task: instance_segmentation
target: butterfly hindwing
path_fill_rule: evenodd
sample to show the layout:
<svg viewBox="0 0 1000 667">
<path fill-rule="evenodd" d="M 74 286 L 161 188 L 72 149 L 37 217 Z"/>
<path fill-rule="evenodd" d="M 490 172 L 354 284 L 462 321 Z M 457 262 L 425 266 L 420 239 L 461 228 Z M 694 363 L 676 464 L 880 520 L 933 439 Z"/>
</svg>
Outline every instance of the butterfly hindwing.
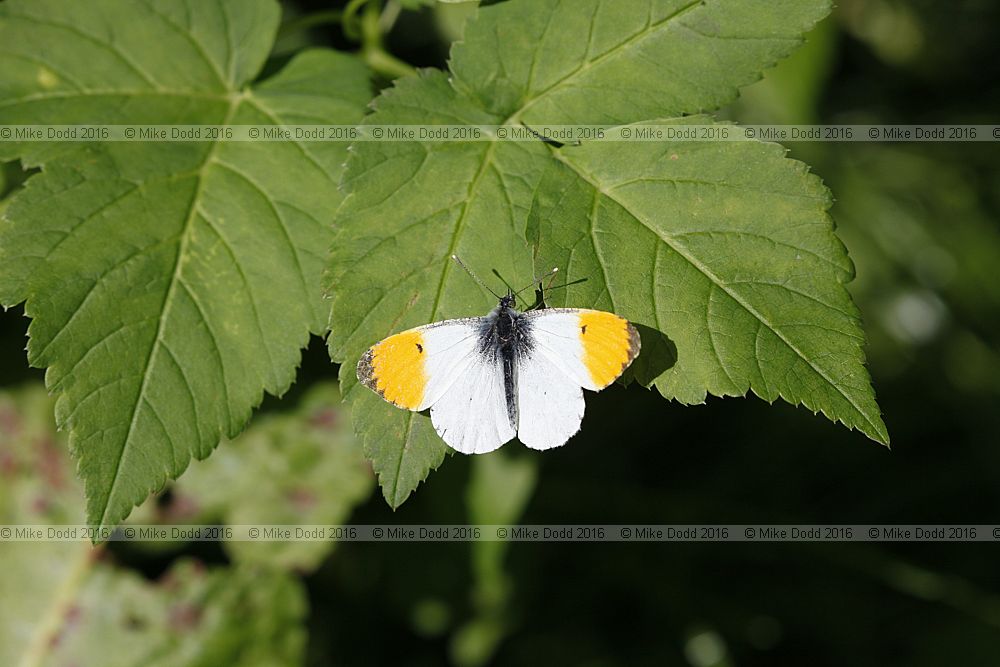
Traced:
<svg viewBox="0 0 1000 667">
<path fill-rule="evenodd" d="M 456 376 L 452 385 L 431 407 L 431 420 L 436 431 L 447 444 L 457 451 L 468 454 L 478 454 L 492 451 L 514 438 L 515 429 L 506 398 L 502 358 L 488 350 L 483 350 L 473 355 L 471 363 Z"/>
<path fill-rule="evenodd" d="M 542 450 L 560 446 L 579 430 L 585 409 L 585 403 L 581 386 L 551 361 L 549 353 L 539 345 L 534 345 L 530 352 L 520 358 L 517 367 L 517 400 L 518 438 L 525 446 Z"/>
</svg>

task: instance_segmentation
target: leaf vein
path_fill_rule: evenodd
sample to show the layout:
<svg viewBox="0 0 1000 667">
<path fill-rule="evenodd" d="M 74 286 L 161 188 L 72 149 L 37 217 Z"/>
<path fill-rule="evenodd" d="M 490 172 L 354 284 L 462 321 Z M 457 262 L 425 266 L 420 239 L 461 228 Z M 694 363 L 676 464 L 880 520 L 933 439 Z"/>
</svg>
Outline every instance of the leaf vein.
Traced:
<svg viewBox="0 0 1000 667">
<path fill-rule="evenodd" d="M 676 238 L 683 238 L 688 236 L 709 235 L 743 236 L 762 239 L 776 246 L 784 247 L 807 254 L 837 269 L 839 273 L 843 273 L 845 268 L 828 258 L 814 251 L 790 243 L 784 242 L 762 234 L 740 230 L 694 230 L 672 234 Z"/>
<path fill-rule="evenodd" d="M 229 83 L 225 78 L 215 61 L 211 59 L 205 50 L 203 45 L 193 37 L 190 31 L 184 29 L 164 14 L 157 10 L 149 0 L 142 0 L 144 6 L 164 24 L 190 44 L 195 50 L 203 62 L 208 66 L 215 76 L 223 89 L 229 89 Z"/>
<path fill-rule="evenodd" d="M 201 428 L 201 421 L 198 408 L 198 402 L 195 396 L 192 385 L 183 366 L 177 356 L 164 340 L 162 345 L 169 358 L 176 367 L 184 382 L 190 402 L 195 424 L 195 429 L 197 434 L 199 448 L 204 441 Z"/>
<path fill-rule="evenodd" d="M 216 158 L 213 162 L 241 178 L 257 192 L 269 206 L 282 236 L 290 251 L 295 262 L 296 274 L 304 303 L 308 303 L 310 296 L 305 280 L 305 274 L 297 247 L 293 240 L 284 220 L 274 201 L 261 185 L 249 175 L 233 165 Z"/>
<path fill-rule="evenodd" d="M 196 210 L 204 185 L 204 174 L 200 173 L 198 183 L 189 205 L 189 209 L 180 238 L 180 243 L 171 275 L 170 283 L 161 306 L 157 329 L 141 374 L 143 379 L 136 397 L 128 427 L 115 463 L 105 502 L 101 512 L 100 525 L 106 525 L 109 511 L 112 506 L 111 499 L 115 493 L 125 453 L 129 446 L 137 421 L 140 405 L 145 395 L 147 385 L 151 376 L 150 370 L 156 353 L 160 346 L 173 295 L 177 285 L 181 284 L 191 297 L 208 326 L 208 319 L 191 291 L 182 280 L 182 269 L 191 227 L 196 216 Z M 212 158 L 220 143 L 214 142 L 205 157 L 199 170 L 201 173 Z M 221 125 L 228 125 L 239 104 L 233 100 Z M 220 351 L 220 367 L 224 373 Z M 228 393 L 226 403 L 228 413 Z"/>
<path fill-rule="evenodd" d="M 787 347 L 806 363 L 808 367 L 840 395 L 867 423 L 876 434 L 882 431 L 860 406 L 855 399 L 844 391 L 829 375 L 825 370 L 805 355 L 800 348 L 778 329 L 772 327 L 760 313 L 736 291 L 732 290 L 708 267 L 689 252 L 687 248 L 668 235 L 660 233 L 654 226 L 629 208 L 625 203 L 614 197 L 612 193 L 602 188 L 596 179 L 555 151 L 556 157 L 576 173 L 593 188 L 626 211 L 632 218 L 661 238 L 666 245 L 683 258 L 711 282 L 717 285 L 745 310 L 754 317 L 765 324 Z"/>
<path fill-rule="evenodd" d="M 268 367 L 273 376 L 272 380 L 276 381 L 279 372 L 275 365 L 263 328 L 254 291 L 230 242 L 217 227 L 205 210 L 199 204 L 197 208 L 200 216 L 205 221 L 207 226 L 217 237 L 221 242 L 227 253 L 233 266 L 244 284 L 257 329 L 260 343 L 268 362 Z"/>
<path fill-rule="evenodd" d="M 152 245 L 138 248 L 117 262 L 95 279 L 69 317 L 59 328 L 39 352 L 32 354 L 33 359 L 41 361 L 46 353 L 52 345 L 69 327 L 95 292 L 108 276 L 132 260 L 160 246 L 177 241 L 179 234 L 166 239 L 158 241 Z"/>
<path fill-rule="evenodd" d="M 675 19 L 701 4 L 704 0 L 689 0 L 686 4 L 671 14 L 654 23 L 649 23 L 642 29 L 612 47 L 604 53 L 591 60 L 583 60 L 576 68 L 547 87 L 538 92 L 535 96 L 504 120 L 501 125 L 511 124 L 516 120 L 527 110 L 547 95 L 573 78 L 637 43 L 650 34 L 657 28 Z"/>
<path fill-rule="evenodd" d="M 112 42 L 106 42 L 74 26 L 28 14 L 11 14 L 10 18 L 19 19 L 38 25 L 61 29 L 71 33 L 99 47 L 112 55 L 126 66 L 153 89 L 160 89 L 160 84 L 135 64 Z"/>
</svg>

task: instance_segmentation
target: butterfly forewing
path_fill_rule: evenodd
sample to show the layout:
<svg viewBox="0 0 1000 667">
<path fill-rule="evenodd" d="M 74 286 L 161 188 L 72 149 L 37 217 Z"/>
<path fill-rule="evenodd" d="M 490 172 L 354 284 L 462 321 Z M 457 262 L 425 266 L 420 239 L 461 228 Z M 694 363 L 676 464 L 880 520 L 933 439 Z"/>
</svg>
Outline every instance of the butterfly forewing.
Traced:
<svg viewBox="0 0 1000 667">
<path fill-rule="evenodd" d="M 637 331 L 628 321 L 612 313 L 585 309 L 558 308 L 529 311 L 523 315 L 529 320 L 532 340 L 550 359 L 553 363 L 583 388 L 595 391 L 605 388 L 618 378 L 639 353 L 640 339 Z"/>
<path fill-rule="evenodd" d="M 465 318 L 439 322 L 395 334 L 372 346 L 358 363 L 357 375 L 360 381 L 395 406 L 415 411 L 431 408 L 431 419 L 436 431 L 450 447 L 464 453 L 482 453 L 494 450 L 514 437 L 515 433 L 506 397 L 503 361 L 498 351 L 484 344 L 486 334 L 495 318 Z"/>
<path fill-rule="evenodd" d="M 360 381 L 392 404 L 409 410 L 423 411 L 435 403 L 475 359 L 483 318 L 465 318 L 443 321 L 408 330 L 388 337 L 370 348 L 358 362 L 357 375 Z"/>
</svg>

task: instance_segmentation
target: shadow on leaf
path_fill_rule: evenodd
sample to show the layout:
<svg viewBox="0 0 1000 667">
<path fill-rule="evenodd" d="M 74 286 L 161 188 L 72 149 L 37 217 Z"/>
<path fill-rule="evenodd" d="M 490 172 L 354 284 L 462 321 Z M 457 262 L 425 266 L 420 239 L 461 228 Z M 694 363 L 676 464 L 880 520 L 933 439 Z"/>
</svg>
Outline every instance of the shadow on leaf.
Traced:
<svg viewBox="0 0 1000 667">
<path fill-rule="evenodd" d="M 633 323 L 640 335 L 641 343 L 641 350 L 639 355 L 621 377 L 620 382 L 626 385 L 634 381 L 648 388 L 662 374 L 672 367 L 677 362 L 677 347 L 663 332 L 644 325 Z"/>
</svg>

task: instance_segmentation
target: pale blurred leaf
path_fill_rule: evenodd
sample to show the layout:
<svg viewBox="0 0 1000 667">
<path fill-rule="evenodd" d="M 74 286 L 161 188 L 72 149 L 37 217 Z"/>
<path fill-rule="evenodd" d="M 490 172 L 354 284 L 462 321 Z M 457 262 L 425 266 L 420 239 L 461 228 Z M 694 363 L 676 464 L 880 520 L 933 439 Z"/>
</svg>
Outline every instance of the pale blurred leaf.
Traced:
<svg viewBox="0 0 1000 667">
<path fill-rule="evenodd" d="M 208 523 L 297 525 L 320 524 L 326 529 L 346 522 L 356 504 L 368 498 L 373 486 L 373 477 L 343 408 L 338 406 L 338 389 L 334 383 L 314 386 L 294 411 L 286 414 L 264 416 L 253 422 L 247 431 L 232 441 L 222 443 L 210 460 L 186 472 L 172 488 L 172 510 L 168 508 L 165 519 L 171 522 L 195 521 Z M 238 561 L 306 571 L 315 569 L 334 547 L 336 542 L 294 540 L 269 542 L 227 542 L 224 547 Z"/>
</svg>

